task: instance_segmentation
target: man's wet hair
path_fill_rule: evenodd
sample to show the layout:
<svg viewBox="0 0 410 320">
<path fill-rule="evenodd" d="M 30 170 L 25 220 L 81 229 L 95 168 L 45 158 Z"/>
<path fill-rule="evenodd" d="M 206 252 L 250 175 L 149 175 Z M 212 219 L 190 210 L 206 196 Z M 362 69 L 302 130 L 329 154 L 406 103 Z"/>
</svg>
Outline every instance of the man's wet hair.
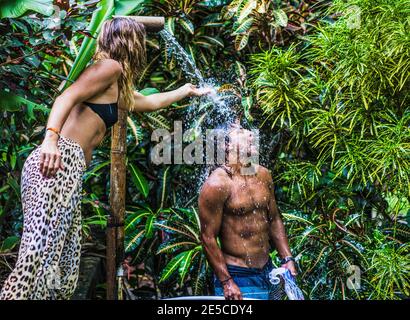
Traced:
<svg viewBox="0 0 410 320">
<path fill-rule="evenodd" d="M 252 130 L 247 124 L 243 125 L 239 119 L 236 119 L 236 122 L 229 123 L 225 123 L 217 126 L 215 129 L 221 130 L 223 132 L 223 136 L 225 145 L 225 152 L 227 152 L 227 150 L 228 146 L 231 141 L 230 135 L 232 131 L 241 129 L 248 130 Z M 216 169 L 221 167 L 222 165 L 217 163 L 215 164 L 208 164 L 207 166 L 208 176 Z"/>
<path fill-rule="evenodd" d="M 216 129 L 222 130 L 224 134 L 225 147 L 227 147 L 230 142 L 230 135 L 232 131 L 237 130 L 243 129 L 246 130 L 252 130 L 249 126 L 249 125 L 241 123 L 240 118 L 239 120 L 237 117 L 236 122 L 229 123 L 225 123 L 220 125 L 215 128 Z"/>
</svg>

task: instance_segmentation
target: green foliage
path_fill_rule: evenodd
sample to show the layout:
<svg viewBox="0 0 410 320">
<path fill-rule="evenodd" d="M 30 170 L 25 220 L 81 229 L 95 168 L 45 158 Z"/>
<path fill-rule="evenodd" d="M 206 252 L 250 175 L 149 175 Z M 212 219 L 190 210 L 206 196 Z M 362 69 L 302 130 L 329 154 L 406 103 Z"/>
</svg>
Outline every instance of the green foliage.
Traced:
<svg viewBox="0 0 410 320">
<path fill-rule="evenodd" d="M 65 85 L 67 86 L 78 77 L 88 64 L 94 53 L 96 45 L 96 38 L 104 22 L 112 17 L 113 14 L 118 15 L 128 15 L 141 7 L 143 0 L 136 1 L 118 0 L 103 0 L 98 3 L 97 9 L 94 12 L 87 30 L 89 36 L 85 37 L 67 79 L 69 82 Z"/>
<path fill-rule="evenodd" d="M 278 133 L 280 139 L 276 151 L 279 159 L 274 164 L 278 196 L 291 238 L 292 248 L 299 256 L 304 290 L 311 299 L 394 299 L 408 295 L 408 239 L 399 240 L 399 235 L 408 233 L 390 231 L 405 229 L 409 208 L 407 200 L 409 196 L 410 112 L 408 105 L 408 71 L 410 60 L 407 35 L 402 31 L 409 27 L 408 0 L 380 1 L 376 4 L 365 0 L 333 1 L 326 14 L 336 16 L 337 20 L 323 21 L 306 36 L 284 48 L 273 48 L 250 56 L 250 78 L 257 100 L 257 108 L 252 109 L 257 116 L 260 109 L 265 117 L 261 124 Z M 362 289 L 354 291 L 346 288 L 347 268 L 352 265 L 358 265 L 362 271 Z M 377 242 L 377 234 L 383 239 Z"/>
<path fill-rule="evenodd" d="M 384 243 L 379 243 L 380 247 L 376 249 L 370 250 L 369 254 L 370 258 L 370 265 L 369 269 L 370 277 L 370 285 L 372 289 L 371 298 L 374 299 L 399 299 L 400 297 L 409 296 L 410 292 L 410 278 L 409 274 L 410 270 L 410 253 L 408 243 L 399 247 L 394 242 L 388 241 L 388 239 L 384 238 Z"/>
<path fill-rule="evenodd" d="M 276 197 L 284 219 L 292 250 L 299 262 L 301 288 L 309 299 L 396 299 L 409 297 L 409 193 L 410 115 L 408 95 L 409 83 L 409 0 L 336 0 L 332 1 L 186 0 L 105 0 L 97 2 L 72 3 L 69 10 L 61 10 L 61 29 L 54 29 L 51 19 L 42 16 L 51 14 L 52 6 L 21 6 L 22 0 L 12 7 L 4 0 L 0 8 L 0 74 L 0 124 L 3 134 L 0 140 L 0 253 L 16 250 L 22 228 L 19 180 L 24 160 L 32 149 L 40 142 L 50 106 L 63 87 L 69 85 L 89 63 L 95 47 L 95 38 L 104 21 L 112 16 L 133 14 L 165 16 L 167 28 L 191 56 L 204 75 L 214 77 L 221 83 L 220 94 L 240 97 L 241 115 L 260 129 L 266 140 L 261 151 L 274 176 Z M 186 205 L 179 196 L 193 185 L 192 167 L 184 165 L 155 166 L 149 161 L 150 131 L 156 128 L 172 129 L 172 120 L 180 119 L 187 104 L 183 101 L 164 111 L 143 115 L 129 114 L 127 121 L 130 129 L 127 133 L 127 169 L 129 181 L 126 192 L 125 248 L 135 263 L 145 262 L 163 295 L 187 293 L 187 288 L 197 295 L 207 293 L 210 269 L 203 252 L 199 236 L 199 222 L 195 207 L 186 209 L 197 200 L 194 196 Z M 83 205 L 83 230 L 86 241 L 93 241 L 106 226 L 108 213 L 110 143 L 106 138 L 95 151 L 93 160 L 84 178 Z M 145 95 L 172 89 L 188 81 L 158 35 L 149 35 L 147 40 L 149 62 L 135 86 Z M 361 289 L 347 289 L 348 267 L 358 265 L 361 271 Z M 195 128 L 202 124 L 212 105 L 203 105 L 191 127 Z M 46 0 L 32 0 L 23 3 L 46 3 Z"/>
<path fill-rule="evenodd" d="M 163 241 L 158 249 L 157 254 L 166 254 L 174 256 L 167 264 L 161 274 L 160 281 L 165 281 L 174 276 L 178 276 L 180 285 L 190 285 L 196 294 L 200 293 L 206 277 L 208 268 L 200 240 L 199 218 L 195 209 L 188 209 L 178 208 L 166 210 L 163 220 L 157 223 L 158 228 L 165 231 L 167 235 L 167 240 Z"/>
<path fill-rule="evenodd" d="M 0 4 L 0 19 L 5 18 L 13 18 L 20 17 L 28 11 L 35 11 L 44 15 L 48 16 L 52 14 L 54 10 L 53 7 L 53 1 L 51 0 L 2 0 Z"/>
<path fill-rule="evenodd" d="M 318 163 L 329 163 L 337 177 L 347 177 L 351 184 L 360 181 L 363 185 L 376 184 L 395 192 L 409 193 L 410 180 L 408 175 L 410 138 L 408 99 L 408 66 L 410 59 L 407 43 L 408 39 L 404 36 L 391 38 L 391 34 L 397 34 L 409 24 L 405 9 L 405 1 L 382 2 L 379 6 L 368 5 L 366 1 L 341 2 L 337 0 L 331 9 L 346 12 L 351 4 L 361 7 L 361 28 L 355 29 L 348 27 L 348 16 L 342 16 L 333 24 L 321 24 L 314 33 L 307 37 L 305 43 L 297 45 L 293 44 L 286 49 L 274 48 L 265 52 L 252 55 L 250 60 L 253 83 L 258 99 L 258 103 L 273 128 L 287 129 L 291 134 L 291 140 L 298 146 L 308 143 L 310 151 L 315 151 Z"/>
</svg>

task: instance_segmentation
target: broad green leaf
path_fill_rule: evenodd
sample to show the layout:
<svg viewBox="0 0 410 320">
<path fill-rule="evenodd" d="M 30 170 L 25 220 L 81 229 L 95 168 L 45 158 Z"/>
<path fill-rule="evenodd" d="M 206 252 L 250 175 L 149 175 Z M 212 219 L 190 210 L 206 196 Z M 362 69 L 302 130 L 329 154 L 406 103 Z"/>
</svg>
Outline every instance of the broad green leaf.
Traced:
<svg viewBox="0 0 410 320">
<path fill-rule="evenodd" d="M 149 87 L 150 88 L 145 88 L 139 91 L 138 92 L 143 95 L 146 96 L 148 96 L 152 94 L 159 93 L 159 90 L 157 88 L 153 88 Z"/>
<path fill-rule="evenodd" d="M 235 30 L 232 34 L 233 35 L 241 34 L 242 33 L 247 32 L 252 25 L 254 20 L 252 19 L 254 18 L 248 18 L 241 22 L 241 23 Z"/>
<path fill-rule="evenodd" d="M 145 230 L 135 230 L 131 235 L 126 238 L 125 252 L 129 252 L 135 249 L 139 244 L 142 240 L 145 233 Z"/>
<path fill-rule="evenodd" d="M 251 12 L 255 9 L 257 4 L 257 0 L 248 0 L 248 1 L 240 10 L 238 21 L 241 23 L 244 19 L 248 17 Z"/>
<path fill-rule="evenodd" d="M 193 60 L 194 64 L 198 63 L 197 62 L 195 58 L 195 51 L 194 47 L 190 44 L 188 44 L 188 52 L 191 59 Z"/>
<path fill-rule="evenodd" d="M 248 43 L 249 35 L 250 34 L 237 34 L 235 38 L 235 49 L 238 51 L 242 50 L 247 44 Z"/>
<path fill-rule="evenodd" d="M 138 168 L 138 167 L 134 165 L 131 163 L 129 163 L 129 167 L 131 174 L 131 179 L 140 192 L 142 193 L 145 198 L 148 196 L 149 192 L 149 185 L 146 179 L 142 173 Z"/>
<path fill-rule="evenodd" d="M 4 91 L 0 91 L 0 110 L 3 110 L 12 112 L 21 110 L 21 106 L 26 104 L 29 118 L 34 120 L 35 118 L 34 114 L 34 110 L 39 110 L 48 115 L 51 109 L 39 104 L 33 102 L 27 99 L 9 92 Z"/>
<path fill-rule="evenodd" d="M 96 166 L 89 170 L 87 170 L 84 176 L 84 182 L 88 181 L 91 177 L 93 177 L 98 176 L 97 171 L 98 171 L 104 167 L 108 166 L 111 162 L 112 161 L 108 160 L 107 161 L 97 164 Z"/>
<path fill-rule="evenodd" d="M 166 242 L 161 244 L 156 253 L 157 254 L 166 253 L 170 253 L 174 252 L 182 247 L 187 246 L 191 246 L 196 245 L 196 243 L 191 241 L 180 241 L 182 242 L 170 243 Z"/>
<path fill-rule="evenodd" d="M 187 252 L 182 252 L 173 258 L 165 267 L 161 274 L 160 281 L 161 282 L 162 282 L 168 279 L 178 268 L 181 262 L 184 258 L 186 256 Z"/>
<path fill-rule="evenodd" d="M 34 11 L 46 16 L 52 15 L 54 11 L 53 4 L 53 0 L 0 0 L 0 19 L 5 18 L 15 18 L 19 17 L 23 15 L 28 11 Z"/>
<path fill-rule="evenodd" d="M 286 27 L 288 23 L 288 18 L 286 12 L 285 12 L 281 9 L 277 9 L 279 10 L 274 10 L 273 12 L 276 22 L 279 26 Z"/>
<path fill-rule="evenodd" d="M 193 249 L 187 252 L 180 264 L 179 270 L 180 280 L 180 285 L 182 286 L 184 280 L 192 264 L 192 256 L 195 252 L 197 250 Z"/>
<path fill-rule="evenodd" d="M 144 209 L 139 209 L 141 210 L 138 210 L 134 213 L 128 216 L 127 216 L 124 230 L 126 231 L 129 229 L 131 229 L 136 228 L 137 224 L 138 224 L 141 222 L 142 218 L 146 217 L 150 215 L 153 215 L 153 213 L 149 211 Z"/>
<path fill-rule="evenodd" d="M 88 64 L 94 53 L 96 45 L 96 39 L 104 22 L 112 17 L 113 14 L 120 15 L 128 15 L 141 8 L 142 8 L 143 0 L 133 1 L 135 0 L 101 0 L 98 4 L 96 11 L 93 14 L 87 30 L 94 38 L 86 37 L 84 39 L 79 52 L 70 71 L 67 82 L 64 87 L 65 88 L 71 84 L 71 82 L 75 81 Z"/>
<path fill-rule="evenodd" d="M 253 119 L 254 118 L 250 115 L 249 111 L 251 108 L 253 103 L 253 99 L 252 96 L 246 96 L 242 98 L 242 106 L 244 110 L 244 114 L 247 120 L 252 121 Z"/>
<path fill-rule="evenodd" d="M 72 82 L 76 80 L 81 73 L 86 67 L 93 55 L 95 50 L 96 44 L 96 39 L 90 37 L 85 37 L 81 46 L 79 53 L 76 58 L 68 76 L 67 82 L 65 84 L 64 88 L 68 87 Z M 92 36 L 96 38 L 98 35 L 104 22 L 108 19 L 110 19 L 114 11 L 114 0 L 101 0 L 98 5 L 97 9 L 94 12 L 87 30 Z"/>
<path fill-rule="evenodd" d="M 143 8 L 144 0 L 115 0 L 114 3 L 115 7 L 114 12 L 115 15 L 126 16 L 130 15 L 139 10 Z"/>
<path fill-rule="evenodd" d="M 154 224 L 156 216 L 153 214 L 151 214 L 148 218 L 145 225 L 145 237 L 148 239 L 152 238 L 154 234 Z"/>
<path fill-rule="evenodd" d="M 240 62 L 239 61 L 235 61 L 235 70 L 238 77 L 238 78 L 243 79 L 246 77 L 246 69 L 244 65 Z"/>
<path fill-rule="evenodd" d="M 201 37 L 202 39 L 206 39 L 209 43 L 215 44 L 223 48 L 224 46 L 224 44 L 222 40 L 218 37 L 202 36 Z"/>
<path fill-rule="evenodd" d="M 8 252 L 11 250 L 19 243 L 20 239 L 19 237 L 15 236 L 9 236 L 11 237 L 7 237 L 2 243 L 0 247 L 0 252 L 3 253 Z"/>
<path fill-rule="evenodd" d="M 178 20 L 179 24 L 188 32 L 191 34 L 194 34 L 194 26 L 192 22 L 188 19 L 184 18 L 182 18 Z"/>
<path fill-rule="evenodd" d="M 172 34 L 174 34 L 175 30 L 175 22 L 176 18 L 174 17 L 167 17 L 166 19 L 164 28 L 169 32 Z"/>
</svg>

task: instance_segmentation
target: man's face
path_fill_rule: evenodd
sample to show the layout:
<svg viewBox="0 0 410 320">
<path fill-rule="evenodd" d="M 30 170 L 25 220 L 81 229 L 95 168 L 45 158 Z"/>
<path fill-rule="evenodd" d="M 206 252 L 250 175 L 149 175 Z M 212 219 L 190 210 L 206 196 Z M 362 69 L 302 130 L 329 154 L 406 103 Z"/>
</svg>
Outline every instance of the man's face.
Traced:
<svg viewBox="0 0 410 320">
<path fill-rule="evenodd" d="M 256 156 L 257 150 L 255 143 L 255 136 L 253 132 L 242 128 L 233 129 L 229 134 L 228 155 L 228 163 L 235 164 L 239 163 L 243 165 L 251 164 L 251 157 Z"/>
</svg>

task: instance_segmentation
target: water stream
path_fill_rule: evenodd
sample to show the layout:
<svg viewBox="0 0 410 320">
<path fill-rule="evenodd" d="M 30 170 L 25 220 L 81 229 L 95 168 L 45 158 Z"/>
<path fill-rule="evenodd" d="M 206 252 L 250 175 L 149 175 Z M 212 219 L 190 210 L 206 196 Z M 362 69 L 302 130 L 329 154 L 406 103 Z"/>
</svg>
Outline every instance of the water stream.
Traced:
<svg viewBox="0 0 410 320">
<path fill-rule="evenodd" d="M 221 93 L 220 90 L 221 85 L 213 78 L 205 78 L 201 72 L 197 67 L 193 59 L 179 43 L 175 37 L 164 28 L 159 34 L 165 42 L 166 49 L 169 56 L 173 55 L 184 74 L 189 81 L 199 87 L 207 87 L 211 89 L 211 93 L 205 96 L 191 100 L 191 105 L 186 108 L 182 119 L 184 130 L 191 129 L 192 133 L 192 140 L 201 135 L 204 139 L 206 129 L 226 129 L 238 119 L 238 98 L 230 94 Z M 208 166 L 204 164 L 194 166 L 193 178 L 189 180 L 192 181 L 184 194 L 189 197 L 190 196 L 194 197 L 198 193 L 200 188 L 208 175 Z M 184 142 L 189 143 L 189 141 Z"/>
<path fill-rule="evenodd" d="M 160 32 L 160 36 L 165 40 L 166 46 L 167 54 L 175 57 L 179 66 L 182 70 L 187 78 L 191 82 L 199 87 L 207 87 L 211 89 L 211 93 L 199 99 L 193 99 L 192 105 L 188 107 L 185 113 L 185 121 L 199 128 L 216 128 L 222 126 L 228 126 L 235 121 L 238 116 L 236 109 L 232 107 L 233 101 L 233 95 L 225 95 L 218 92 L 220 86 L 214 78 L 205 78 L 197 67 L 193 59 L 178 42 L 174 36 L 168 30 L 164 29 Z"/>
<path fill-rule="evenodd" d="M 190 82 L 200 87 L 207 87 L 212 89 L 211 94 L 198 98 L 192 99 L 191 105 L 186 110 L 183 116 L 184 130 L 191 129 L 195 132 L 192 139 L 201 136 L 204 138 L 206 129 L 217 129 L 227 130 L 233 123 L 238 121 L 239 116 L 238 111 L 238 105 L 242 101 L 234 95 L 226 95 L 219 90 L 220 86 L 215 79 L 211 78 L 206 79 L 202 74 L 191 57 L 178 42 L 173 35 L 165 29 L 159 33 L 166 43 L 167 54 L 175 57 L 180 67 Z M 189 182 L 186 187 L 177 197 L 179 200 L 176 204 L 185 207 L 193 205 L 197 204 L 186 199 L 196 199 L 202 185 L 205 181 L 209 174 L 209 166 L 205 164 L 192 166 L 195 169 L 190 173 L 184 172 L 184 176 Z M 303 295 L 295 283 L 293 278 L 288 273 L 284 279 L 286 293 L 290 299 L 303 299 Z M 244 224 L 256 226 L 259 222 L 256 218 L 257 210 L 253 210 L 252 215 L 245 215 Z M 252 267 L 251 258 L 245 241 L 243 241 L 243 245 L 246 256 L 246 263 Z M 260 247 L 263 248 L 264 244 L 260 235 L 259 241 Z M 276 273 L 281 268 L 273 270 Z M 243 232 L 239 235 L 243 238 Z M 259 205 L 255 202 L 257 209 Z M 264 218 L 267 223 L 265 214 Z"/>
</svg>

